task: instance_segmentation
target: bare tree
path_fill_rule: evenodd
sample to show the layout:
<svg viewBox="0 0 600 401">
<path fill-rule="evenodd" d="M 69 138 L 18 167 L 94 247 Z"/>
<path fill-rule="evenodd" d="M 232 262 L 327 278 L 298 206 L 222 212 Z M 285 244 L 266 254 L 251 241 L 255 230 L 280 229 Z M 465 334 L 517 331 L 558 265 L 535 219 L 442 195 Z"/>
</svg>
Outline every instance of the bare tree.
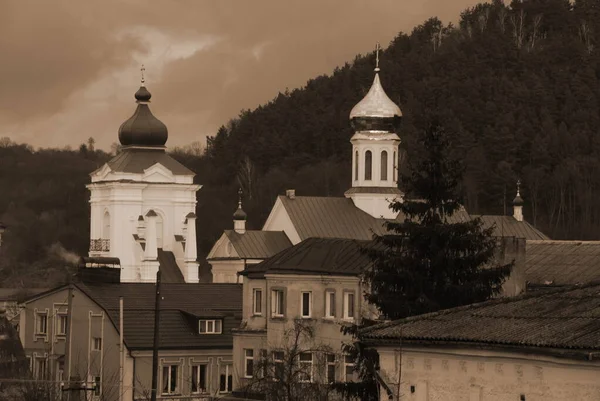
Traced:
<svg viewBox="0 0 600 401">
<path fill-rule="evenodd" d="M 238 183 L 243 192 L 248 198 L 251 201 L 256 190 L 257 180 L 258 175 L 253 163 L 249 157 L 246 155 L 240 164 L 238 171 L 237 177 Z"/>
<path fill-rule="evenodd" d="M 531 35 L 530 37 L 529 50 L 533 50 L 535 48 L 540 32 L 540 27 L 542 19 L 542 15 L 538 13 L 533 19 L 533 23 Z"/>
<path fill-rule="evenodd" d="M 267 401 L 309 401 L 330 400 L 335 398 L 335 391 L 331 388 L 332 378 L 332 371 L 327 369 L 335 363 L 335 355 L 331 347 L 318 343 L 315 337 L 315 328 L 313 324 L 297 318 L 292 327 L 285 330 L 280 344 L 276 344 L 263 352 L 258 360 L 254 360 L 253 364 L 245 369 L 251 369 L 252 378 L 247 381 L 242 391 L 247 396 L 259 394 L 263 395 Z"/>
<path fill-rule="evenodd" d="M 518 49 L 521 49 L 522 47 L 525 35 L 525 13 L 523 9 L 520 9 L 517 13 L 510 16 L 510 20 L 513 28 L 513 37 L 515 41 L 515 44 Z"/>
<path fill-rule="evenodd" d="M 586 20 L 582 20 L 579 25 L 578 29 L 579 35 L 585 47 L 588 54 L 591 54 L 594 48 L 593 39 L 593 35 L 592 30 L 589 24 Z"/>
<path fill-rule="evenodd" d="M 506 20 L 508 15 L 505 7 L 501 7 L 498 12 L 498 25 L 502 34 L 504 34 L 506 29 Z"/>
</svg>

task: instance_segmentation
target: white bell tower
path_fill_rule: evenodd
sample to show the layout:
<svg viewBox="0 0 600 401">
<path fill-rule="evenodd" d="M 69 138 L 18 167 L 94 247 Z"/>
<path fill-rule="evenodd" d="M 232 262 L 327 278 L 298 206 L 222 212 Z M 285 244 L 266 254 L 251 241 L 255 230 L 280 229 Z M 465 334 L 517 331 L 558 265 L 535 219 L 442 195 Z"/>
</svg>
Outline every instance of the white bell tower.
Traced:
<svg viewBox="0 0 600 401">
<path fill-rule="evenodd" d="M 387 95 L 381 85 L 379 77 L 379 44 L 377 50 L 377 62 L 374 81 L 368 93 L 351 111 L 350 118 L 355 133 L 351 139 L 352 147 L 352 188 L 345 192 L 345 196 L 351 198 L 357 207 L 377 218 L 394 219 L 397 213 L 389 208 L 390 202 L 400 200 L 403 194 L 398 188 L 398 168 L 397 164 L 400 139 L 396 133 L 402 114 L 400 109 Z"/>
</svg>

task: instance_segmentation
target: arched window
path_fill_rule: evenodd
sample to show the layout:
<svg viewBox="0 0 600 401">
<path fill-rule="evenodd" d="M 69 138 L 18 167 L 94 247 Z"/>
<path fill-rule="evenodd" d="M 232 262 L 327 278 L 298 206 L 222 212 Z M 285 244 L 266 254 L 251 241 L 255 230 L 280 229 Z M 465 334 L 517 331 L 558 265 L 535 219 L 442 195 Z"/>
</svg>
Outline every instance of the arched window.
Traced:
<svg viewBox="0 0 600 401">
<path fill-rule="evenodd" d="M 365 153 L 365 180 L 372 180 L 372 152 L 368 150 Z"/>
<path fill-rule="evenodd" d="M 396 181 L 397 181 L 397 160 L 396 153 L 394 150 L 393 155 L 393 180 Z"/>
<path fill-rule="evenodd" d="M 388 157 L 387 150 L 386 152 L 385 150 L 381 152 L 381 180 L 383 181 L 387 181 L 388 179 Z"/>
<path fill-rule="evenodd" d="M 357 150 L 355 153 L 355 180 L 358 180 L 359 178 L 359 154 Z"/>
<path fill-rule="evenodd" d="M 104 215 L 103 216 L 102 233 L 101 238 L 104 239 L 110 239 L 110 215 L 108 211 L 105 211 Z"/>
</svg>

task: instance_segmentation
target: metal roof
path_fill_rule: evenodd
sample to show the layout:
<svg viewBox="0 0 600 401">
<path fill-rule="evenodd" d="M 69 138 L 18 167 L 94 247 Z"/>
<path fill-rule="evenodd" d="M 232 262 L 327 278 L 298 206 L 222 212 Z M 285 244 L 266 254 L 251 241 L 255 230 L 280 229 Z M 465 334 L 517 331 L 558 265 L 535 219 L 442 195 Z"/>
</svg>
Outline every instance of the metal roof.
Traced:
<svg viewBox="0 0 600 401">
<path fill-rule="evenodd" d="M 434 341 L 448 343 L 469 343 L 534 347 L 561 349 L 579 349 L 596 350 L 600 349 L 600 284 L 596 283 L 588 286 L 540 293 L 536 292 L 517 297 L 505 298 L 408 318 L 392 322 L 376 325 L 363 330 L 361 336 L 368 342 L 376 344 L 397 344 L 401 339 L 406 342 L 428 344 Z"/>
<path fill-rule="evenodd" d="M 162 149 L 153 149 L 132 148 L 124 150 L 116 156 L 107 162 L 112 171 L 140 174 L 143 174 L 146 169 L 158 163 L 177 175 L 194 175 L 194 173 L 190 170 L 174 159 Z"/>
<path fill-rule="evenodd" d="M 237 253 L 241 259 L 265 259 L 274 255 L 283 250 L 293 246 L 287 235 L 282 231 L 269 231 L 249 230 L 242 234 L 238 233 L 233 230 L 225 230 L 226 235 L 232 244 Z"/>
<path fill-rule="evenodd" d="M 527 240 L 549 240 L 550 238 L 526 221 L 517 221 L 513 216 L 491 215 L 483 215 L 479 216 L 473 215 L 473 217 L 480 217 L 483 223 L 484 228 L 488 228 L 495 225 L 494 231 L 494 235 L 499 237 L 502 236 L 506 237 L 509 236 L 520 238 L 524 238 Z"/>
<path fill-rule="evenodd" d="M 596 241 L 528 241 L 526 251 L 526 279 L 530 284 L 541 285 L 567 285 L 600 281 L 600 242 Z"/>
<path fill-rule="evenodd" d="M 177 263 L 173 252 L 168 251 L 164 251 L 159 248 L 158 253 L 159 270 L 161 271 L 161 278 L 162 282 L 169 283 L 185 283 L 185 280 L 181 271 Z"/>
</svg>

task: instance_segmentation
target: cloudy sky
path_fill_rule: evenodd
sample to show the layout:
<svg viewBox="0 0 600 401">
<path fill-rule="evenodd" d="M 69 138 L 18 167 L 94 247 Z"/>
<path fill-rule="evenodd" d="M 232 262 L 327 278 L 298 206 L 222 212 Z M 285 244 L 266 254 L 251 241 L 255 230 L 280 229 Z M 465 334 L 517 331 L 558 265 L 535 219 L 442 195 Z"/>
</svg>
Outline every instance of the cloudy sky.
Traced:
<svg viewBox="0 0 600 401">
<path fill-rule="evenodd" d="M 77 146 L 93 135 L 99 147 L 107 149 L 116 141 L 118 127 L 135 109 L 133 95 L 139 85 L 141 64 L 145 64 L 147 87 L 153 93 L 151 109 L 169 128 L 169 146 L 184 145 L 194 141 L 205 142 L 205 138 L 245 108 L 253 108 L 271 99 L 280 91 L 301 86 L 311 77 L 330 73 L 335 67 L 353 59 L 356 54 L 371 52 L 378 41 L 385 47 L 399 31 L 407 32 L 431 16 L 437 16 L 445 22 L 456 21 L 463 8 L 477 4 L 476 0 L 121 0 L 84 1 L 67 0 L 0 0 L 0 137 L 9 136 L 13 141 L 46 147 Z"/>
</svg>

